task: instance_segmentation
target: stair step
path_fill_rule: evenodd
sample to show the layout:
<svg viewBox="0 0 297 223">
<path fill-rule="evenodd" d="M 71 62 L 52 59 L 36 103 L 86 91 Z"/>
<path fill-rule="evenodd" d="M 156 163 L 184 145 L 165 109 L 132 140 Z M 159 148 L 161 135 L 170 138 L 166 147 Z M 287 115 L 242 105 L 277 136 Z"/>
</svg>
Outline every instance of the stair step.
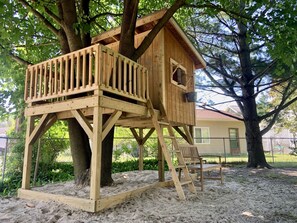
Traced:
<svg viewBox="0 0 297 223">
<path fill-rule="evenodd" d="M 158 122 L 160 125 L 164 125 L 169 126 L 170 124 L 170 123 L 162 121 L 158 121 Z"/>
<path fill-rule="evenodd" d="M 166 139 L 174 139 L 176 137 L 172 136 L 162 136 Z"/>
<path fill-rule="evenodd" d="M 181 181 L 180 184 L 183 185 L 181 186 L 190 184 L 194 183 L 190 180 L 185 180 L 187 181 Z"/>
<path fill-rule="evenodd" d="M 175 169 L 182 168 L 186 168 L 186 165 L 179 165 L 175 166 Z"/>
</svg>

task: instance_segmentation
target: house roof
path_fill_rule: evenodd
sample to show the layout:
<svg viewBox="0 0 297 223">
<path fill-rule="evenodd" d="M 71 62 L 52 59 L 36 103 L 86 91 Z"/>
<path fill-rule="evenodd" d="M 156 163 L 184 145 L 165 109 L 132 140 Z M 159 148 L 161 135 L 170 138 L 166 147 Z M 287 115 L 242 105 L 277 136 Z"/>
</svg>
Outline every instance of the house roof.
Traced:
<svg viewBox="0 0 297 223">
<path fill-rule="evenodd" d="M 220 113 L 208 110 L 202 109 L 196 109 L 196 119 L 200 121 L 204 121 L 202 120 L 209 121 L 236 121 L 240 122 L 240 120 L 231 117 Z M 224 113 L 229 114 L 233 116 L 235 116 L 236 115 L 223 111 Z M 238 116 L 238 118 L 242 118 L 240 117 Z"/>
<path fill-rule="evenodd" d="M 200 54 L 190 41 L 184 32 L 181 28 L 172 17 L 165 26 L 169 29 L 189 55 L 194 62 L 196 70 L 197 69 L 206 67 L 206 63 Z M 167 11 L 163 9 L 147 16 L 145 16 L 137 20 L 135 32 L 135 35 L 146 32 L 152 29 L 163 16 Z M 93 37 L 92 40 L 92 44 L 100 43 L 106 45 L 116 42 L 120 40 L 121 27 L 117 27 Z"/>
</svg>

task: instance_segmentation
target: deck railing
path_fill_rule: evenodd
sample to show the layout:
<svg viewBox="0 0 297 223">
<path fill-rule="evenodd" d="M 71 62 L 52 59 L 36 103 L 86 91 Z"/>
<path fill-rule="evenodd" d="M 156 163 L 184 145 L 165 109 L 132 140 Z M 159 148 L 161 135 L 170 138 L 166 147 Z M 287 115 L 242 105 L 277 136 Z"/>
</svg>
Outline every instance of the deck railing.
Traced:
<svg viewBox="0 0 297 223">
<path fill-rule="evenodd" d="M 66 54 L 55 58 L 33 65 L 28 66 L 26 73 L 25 88 L 25 92 L 24 96 L 27 103 L 59 99 L 63 100 L 65 97 L 93 91 L 99 89 L 106 91 L 112 94 L 118 95 L 136 100 L 145 102 L 148 97 L 148 73 L 146 68 L 139 64 L 102 45 L 97 44 L 68 54 Z"/>
</svg>

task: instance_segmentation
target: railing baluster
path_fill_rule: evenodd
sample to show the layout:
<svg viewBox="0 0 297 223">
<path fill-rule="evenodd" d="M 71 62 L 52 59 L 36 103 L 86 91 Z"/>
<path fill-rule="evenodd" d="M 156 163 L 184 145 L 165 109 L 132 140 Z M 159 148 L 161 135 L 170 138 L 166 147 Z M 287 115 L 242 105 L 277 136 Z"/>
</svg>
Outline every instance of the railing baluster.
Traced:
<svg viewBox="0 0 297 223">
<path fill-rule="evenodd" d="M 123 81 L 124 87 L 124 92 L 127 92 L 127 83 L 128 85 L 127 80 L 127 64 L 128 66 L 127 61 L 125 58 L 123 58 L 124 72 L 123 71 L 124 83 Z"/>
<path fill-rule="evenodd" d="M 76 70 L 76 89 L 79 89 L 80 88 L 80 84 L 81 70 L 81 66 L 80 61 L 81 63 L 80 56 L 80 52 L 78 52 L 75 54 L 76 58 L 76 65 L 77 69 Z"/>
<path fill-rule="evenodd" d="M 62 71 L 64 71 L 63 66 L 63 57 L 60 57 L 60 68 L 59 83 L 59 88 L 58 92 L 62 93 L 63 91 L 63 76 L 64 72 Z"/>
<path fill-rule="evenodd" d="M 137 96 L 136 85 L 137 87 L 137 72 L 136 74 L 137 70 L 137 64 L 135 63 L 133 63 L 134 67 L 133 65 L 133 71 L 132 76 L 133 74 L 133 95 L 136 96 Z"/>
<path fill-rule="evenodd" d="M 81 92 L 92 91 L 98 88 L 99 84 L 102 90 L 117 94 L 138 100 L 145 101 L 148 91 L 147 70 L 142 66 L 131 60 L 106 47 L 102 46 L 98 44 L 78 51 L 74 52 L 34 65 L 29 66 L 26 72 L 25 87 L 24 97 L 27 102 L 31 102 L 59 98 L 80 93 Z"/>
<path fill-rule="evenodd" d="M 128 76 L 129 74 L 128 81 L 129 81 L 128 86 L 129 86 L 128 89 L 129 94 L 132 94 L 132 61 L 129 61 L 129 69 Z"/>
<path fill-rule="evenodd" d="M 113 62 L 112 73 L 112 87 L 115 91 L 116 87 L 116 82 L 117 78 L 116 77 L 116 73 L 117 69 L 116 68 L 117 58 L 115 54 L 116 53 L 112 53 L 112 57 L 111 58 Z"/>
<path fill-rule="evenodd" d="M 71 83 L 70 81 L 70 88 L 72 92 L 74 89 L 74 65 L 75 67 L 74 60 L 74 54 L 71 54 L 71 68 L 70 79 Z"/>
<path fill-rule="evenodd" d="M 95 74 L 94 72 L 95 78 L 95 85 L 97 86 L 102 83 L 102 72 L 100 72 L 101 65 L 103 62 L 103 57 L 102 59 L 103 55 L 102 49 L 99 44 L 98 46 L 97 44 L 95 55 Z M 100 80 L 100 84 L 99 82 Z"/>
<path fill-rule="evenodd" d="M 82 53 L 83 60 L 82 61 L 82 87 L 85 88 L 86 86 L 86 50 L 84 49 Z"/>
<path fill-rule="evenodd" d="M 54 81 L 54 94 L 57 94 L 58 90 L 58 59 L 55 59 L 54 64 L 55 73 L 54 78 L 55 76 Z"/>
<path fill-rule="evenodd" d="M 53 64 L 51 59 L 49 62 L 49 84 L 48 95 L 51 96 L 52 94 L 53 89 L 51 88 L 53 88 L 52 81 L 53 77 L 52 79 L 53 72 L 52 74 L 52 66 Z"/>
</svg>

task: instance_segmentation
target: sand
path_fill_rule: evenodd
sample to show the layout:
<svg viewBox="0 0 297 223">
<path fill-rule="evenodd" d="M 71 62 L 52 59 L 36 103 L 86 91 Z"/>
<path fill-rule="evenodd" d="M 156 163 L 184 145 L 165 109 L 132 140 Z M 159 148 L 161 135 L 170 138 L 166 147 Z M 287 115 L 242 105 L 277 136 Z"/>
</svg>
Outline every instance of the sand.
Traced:
<svg viewBox="0 0 297 223">
<path fill-rule="evenodd" d="M 187 200 L 183 201 L 179 201 L 174 187 L 170 188 L 160 188 L 148 191 L 113 208 L 97 213 L 89 213 L 79 210 L 54 202 L 47 202 L 19 199 L 15 197 L 5 198 L 0 198 L 0 223 L 13 222 L 13 223 L 22 222 L 65 222 L 69 223 L 90 222 L 210 222 L 297 222 L 297 169 L 260 169 L 252 170 L 244 168 L 224 168 L 224 184 L 222 185 L 217 181 L 207 180 L 204 193 L 198 190 L 197 194 L 192 194 L 185 188 Z M 157 181 L 157 173 L 154 171 L 142 171 L 144 172 L 133 171 L 114 175 L 115 184 L 111 187 L 102 189 L 101 194 L 113 194 L 153 182 Z M 47 191 L 80 197 L 87 197 L 89 188 L 78 188 L 73 185 L 73 182 L 68 182 L 36 188 L 36 190 Z"/>
</svg>

